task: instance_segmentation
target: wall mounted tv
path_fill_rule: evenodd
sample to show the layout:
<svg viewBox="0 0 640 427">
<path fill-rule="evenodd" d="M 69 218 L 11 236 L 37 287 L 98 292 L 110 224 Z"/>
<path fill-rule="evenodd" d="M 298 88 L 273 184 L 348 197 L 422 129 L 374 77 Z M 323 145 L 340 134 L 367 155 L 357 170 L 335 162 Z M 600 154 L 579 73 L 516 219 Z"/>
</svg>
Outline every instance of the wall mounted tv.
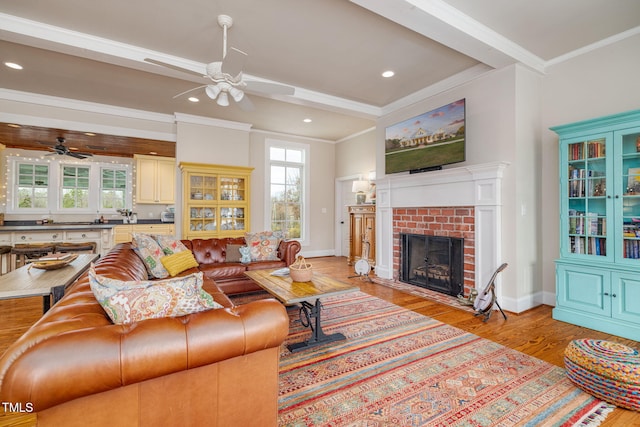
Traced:
<svg viewBox="0 0 640 427">
<path fill-rule="evenodd" d="M 441 169 L 443 165 L 461 162 L 465 161 L 465 99 L 462 99 L 396 124 L 386 128 L 385 143 L 385 173 L 387 174 L 409 171 L 413 173 Z"/>
</svg>

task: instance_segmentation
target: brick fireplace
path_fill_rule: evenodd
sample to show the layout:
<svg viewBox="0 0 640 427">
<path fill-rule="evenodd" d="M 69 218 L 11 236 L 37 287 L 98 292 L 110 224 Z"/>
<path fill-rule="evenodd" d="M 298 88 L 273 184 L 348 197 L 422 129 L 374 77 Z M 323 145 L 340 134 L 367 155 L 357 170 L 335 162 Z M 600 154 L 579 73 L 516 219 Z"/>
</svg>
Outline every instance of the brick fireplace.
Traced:
<svg viewBox="0 0 640 427">
<path fill-rule="evenodd" d="M 475 211 L 473 206 L 462 206 L 460 207 L 427 207 L 405 208 L 393 208 L 393 280 L 399 280 L 400 264 L 400 253 L 401 249 L 400 238 L 400 233 L 461 238 L 464 238 L 464 295 L 468 295 L 470 290 L 475 287 Z"/>
<path fill-rule="evenodd" d="M 464 286 L 466 295 L 471 288 L 484 287 L 497 267 L 502 261 L 501 216 L 502 212 L 501 189 L 503 172 L 509 163 L 497 162 L 491 163 L 458 167 L 416 174 L 394 174 L 376 180 L 376 240 L 376 274 L 381 278 L 398 280 L 399 274 L 400 233 L 427 234 L 464 238 Z M 498 286 L 497 293 L 499 298 L 501 290 Z"/>
</svg>

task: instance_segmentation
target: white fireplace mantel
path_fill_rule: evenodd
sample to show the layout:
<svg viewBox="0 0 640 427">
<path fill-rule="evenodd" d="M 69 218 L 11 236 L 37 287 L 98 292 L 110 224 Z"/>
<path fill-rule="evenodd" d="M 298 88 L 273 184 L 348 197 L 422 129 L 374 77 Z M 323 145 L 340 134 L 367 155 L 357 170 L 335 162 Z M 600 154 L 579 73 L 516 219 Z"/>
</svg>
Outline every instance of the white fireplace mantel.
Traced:
<svg viewBox="0 0 640 427">
<path fill-rule="evenodd" d="M 409 207 L 442 207 L 473 206 L 475 210 L 475 269 L 476 287 L 483 288 L 501 261 L 501 183 L 504 171 L 509 164 L 508 162 L 493 162 L 415 174 L 389 175 L 376 180 L 376 273 L 380 278 L 393 279 L 393 209 Z M 496 293 L 500 296 L 499 286 Z"/>
</svg>

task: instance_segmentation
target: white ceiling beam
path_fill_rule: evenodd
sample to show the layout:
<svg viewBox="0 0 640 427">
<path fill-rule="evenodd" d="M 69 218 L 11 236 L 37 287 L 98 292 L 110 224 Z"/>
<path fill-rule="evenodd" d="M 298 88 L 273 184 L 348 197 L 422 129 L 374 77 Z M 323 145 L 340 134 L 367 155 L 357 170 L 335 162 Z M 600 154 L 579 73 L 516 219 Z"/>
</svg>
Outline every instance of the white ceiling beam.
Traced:
<svg viewBox="0 0 640 427">
<path fill-rule="evenodd" d="M 414 31 L 426 37 L 477 60 L 493 68 L 501 68 L 519 62 L 543 74 L 545 67 L 545 61 L 508 39 L 451 6 L 442 0 L 349 0 L 366 9 Z"/>
<path fill-rule="evenodd" d="M 204 73 L 207 64 L 107 39 L 5 14 L 0 13 L 0 39 L 65 54 L 81 57 L 169 77 L 203 84 L 203 79 L 184 73 L 145 62 L 144 58 L 150 58 L 198 73 Z M 296 92 L 290 96 L 268 96 L 262 93 L 256 95 L 281 101 L 342 113 L 347 113 L 365 118 L 372 119 L 380 116 L 382 110 L 378 107 L 294 86 Z M 258 81 L 285 85 L 287 84 L 244 74 L 246 80 Z"/>
</svg>

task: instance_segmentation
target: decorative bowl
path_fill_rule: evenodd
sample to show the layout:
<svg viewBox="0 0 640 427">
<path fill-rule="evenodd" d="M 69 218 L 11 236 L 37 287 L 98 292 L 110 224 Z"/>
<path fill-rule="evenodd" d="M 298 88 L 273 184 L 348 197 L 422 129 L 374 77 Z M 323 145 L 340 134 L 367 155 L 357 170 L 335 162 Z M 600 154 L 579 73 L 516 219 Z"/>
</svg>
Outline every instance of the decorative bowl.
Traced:
<svg viewBox="0 0 640 427">
<path fill-rule="evenodd" d="M 71 256 L 63 260 L 38 261 L 34 261 L 30 263 L 28 269 L 31 269 L 32 267 L 44 270 L 54 270 L 62 268 L 66 266 L 75 260 L 78 256 L 76 253 Z"/>
</svg>

